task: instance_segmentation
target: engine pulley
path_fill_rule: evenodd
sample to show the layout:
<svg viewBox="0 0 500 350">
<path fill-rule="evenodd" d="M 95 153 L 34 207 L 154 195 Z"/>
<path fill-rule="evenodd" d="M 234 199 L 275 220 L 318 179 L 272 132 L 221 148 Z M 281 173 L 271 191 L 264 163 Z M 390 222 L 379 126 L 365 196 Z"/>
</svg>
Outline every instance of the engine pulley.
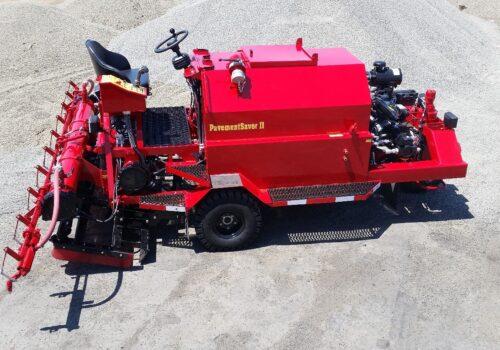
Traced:
<svg viewBox="0 0 500 350">
<path fill-rule="evenodd" d="M 121 189 L 128 195 L 136 193 L 142 190 L 149 184 L 151 176 L 149 171 L 139 162 L 135 162 L 124 166 L 120 172 L 118 178 L 118 184 Z"/>
</svg>

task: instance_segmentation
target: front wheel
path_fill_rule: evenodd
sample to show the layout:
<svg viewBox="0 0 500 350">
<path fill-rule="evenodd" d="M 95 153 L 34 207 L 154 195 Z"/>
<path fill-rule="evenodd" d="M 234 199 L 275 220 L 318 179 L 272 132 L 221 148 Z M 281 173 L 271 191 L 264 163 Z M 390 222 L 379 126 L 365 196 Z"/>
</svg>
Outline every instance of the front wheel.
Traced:
<svg viewBox="0 0 500 350">
<path fill-rule="evenodd" d="M 247 193 L 235 190 L 224 190 L 215 193 L 204 200 L 196 209 L 194 219 L 197 236 L 201 243 L 210 251 L 226 251 L 243 249 L 247 247 L 256 239 L 261 228 L 262 222 L 261 210 L 256 200 Z"/>
</svg>

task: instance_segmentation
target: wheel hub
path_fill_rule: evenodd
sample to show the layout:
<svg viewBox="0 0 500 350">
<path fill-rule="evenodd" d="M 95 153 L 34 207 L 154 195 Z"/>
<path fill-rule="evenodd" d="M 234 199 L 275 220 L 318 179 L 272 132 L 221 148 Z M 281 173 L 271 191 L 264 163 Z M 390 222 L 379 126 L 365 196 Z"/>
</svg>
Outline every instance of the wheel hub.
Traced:
<svg viewBox="0 0 500 350">
<path fill-rule="evenodd" d="M 234 213 L 223 213 L 217 221 L 216 227 L 218 232 L 223 235 L 235 235 L 242 226 L 242 220 Z"/>
</svg>

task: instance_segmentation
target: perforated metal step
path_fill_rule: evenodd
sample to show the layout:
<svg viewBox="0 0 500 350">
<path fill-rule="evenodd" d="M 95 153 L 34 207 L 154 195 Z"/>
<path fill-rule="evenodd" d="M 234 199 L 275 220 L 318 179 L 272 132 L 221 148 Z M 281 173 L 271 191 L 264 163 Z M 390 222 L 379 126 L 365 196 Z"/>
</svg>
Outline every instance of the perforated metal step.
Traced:
<svg viewBox="0 0 500 350">
<path fill-rule="evenodd" d="M 166 194 L 162 195 L 149 195 L 141 196 L 141 203 L 143 204 L 160 205 L 183 206 L 185 201 L 184 196 L 181 194 Z"/>
<path fill-rule="evenodd" d="M 194 165 L 191 165 L 173 166 L 173 168 L 179 171 L 184 172 L 188 174 L 190 174 L 198 178 L 209 181 L 209 178 L 205 164 L 198 164 Z"/>
<path fill-rule="evenodd" d="M 157 146 L 180 145 L 188 144 L 191 142 L 189 128 L 187 120 L 185 107 L 172 107 L 150 108 L 146 110 L 146 112 L 142 114 L 142 124 L 144 144 L 146 146 Z"/>
<path fill-rule="evenodd" d="M 353 183 L 341 184 L 321 185 L 285 188 L 277 188 L 269 189 L 268 192 L 273 202 L 274 201 L 284 201 L 304 199 L 337 197 L 348 196 L 363 195 L 369 192 L 375 186 L 376 182 L 368 182 L 364 183 Z"/>
</svg>

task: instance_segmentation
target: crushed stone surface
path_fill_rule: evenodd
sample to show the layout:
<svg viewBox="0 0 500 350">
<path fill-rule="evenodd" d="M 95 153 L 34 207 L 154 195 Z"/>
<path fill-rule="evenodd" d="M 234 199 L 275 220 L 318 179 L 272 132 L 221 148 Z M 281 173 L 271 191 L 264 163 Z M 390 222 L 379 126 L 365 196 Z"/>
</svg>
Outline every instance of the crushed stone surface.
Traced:
<svg viewBox="0 0 500 350">
<path fill-rule="evenodd" d="M 0 90 L 0 245 L 10 244 L 16 215 L 26 207 L 25 187 L 34 184 L 34 165 L 42 160 L 41 146 L 46 144 L 69 79 L 80 82 L 94 75 L 83 41 L 93 38 L 126 55 L 135 66 L 148 65 L 153 82 L 152 106 L 187 104 L 189 93 L 180 73 L 171 68 L 171 53 L 155 55 L 152 48 L 173 28 L 190 30 L 190 35 L 180 47 L 186 52 L 200 46 L 215 51 L 233 51 L 243 45 L 294 43 L 297 37 L 303 37 L 305 47 L 346 47 L 370 67 L 373 60 L 385 59 L 390 67 L 400 67 L 404 75 L 403 88 L 438 89 L 437 107 L 442 112 L 450 110 L 460 117 L 457 132 L 469 170 L 467 178 L 448 181 L 448 189 L 434 193 L 402 195 L 400 216 L 388 214 L 375 198 L 366 202 L 281 209 L 269 214 L 264 232 L 256 247 L 247 251 L 215 254 L 205 252 L 198 244 L 172 240 L 158 245 L 156 263 L 127 271 L 73 264 L 51 259 L 49 248 L 40 251 L 30 275 L 15 285 L 13 294 L 0 291 L 0 349 L 52 348 L 163 349 L 498 349 L 500 342 L 500 189 L 497 182 L 500 171 L 500 88 L 500 33 L 494 21 L 500 17 L 497 0 L 428 1 L 392 0 L 381 2 L 333 0 L 298 1 L 188 0 L 168 1 L 74 0 L 0 1 L 0 65 L 3 69 Z"/>
</svg>

